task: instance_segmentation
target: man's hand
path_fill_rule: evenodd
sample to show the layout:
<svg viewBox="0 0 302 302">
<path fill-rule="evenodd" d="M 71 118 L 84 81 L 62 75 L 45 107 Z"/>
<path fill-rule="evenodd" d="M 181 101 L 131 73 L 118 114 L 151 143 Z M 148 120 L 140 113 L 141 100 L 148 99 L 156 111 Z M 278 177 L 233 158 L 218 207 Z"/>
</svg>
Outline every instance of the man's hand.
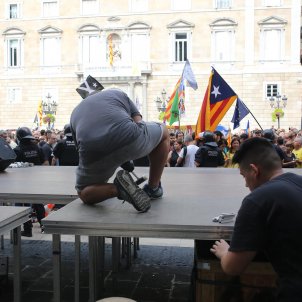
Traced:
<svg viewBox="0 0 302 302">
<path fill-rule="evenodd" d="M 229 248 L 229 244 L 224 240 L 222 239 L 218 241 L 215 241 L 215 243 L 210 250 L 216 257 L 220 259 L 225 255 L 227 254 Z"/>
</svg>

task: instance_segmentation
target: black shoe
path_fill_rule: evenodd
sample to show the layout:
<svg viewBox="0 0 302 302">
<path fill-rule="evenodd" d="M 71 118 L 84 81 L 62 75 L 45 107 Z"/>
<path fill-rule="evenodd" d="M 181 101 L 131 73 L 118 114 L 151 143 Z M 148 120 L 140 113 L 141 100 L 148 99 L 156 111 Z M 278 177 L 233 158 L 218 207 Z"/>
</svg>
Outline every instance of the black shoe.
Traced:
<svg viewBox="0 0 302 302">
<path fill-rule="evenodd" d="M 21 236 L 28 237 L 32 237 L 33 235 L 32 236 L 32 231 L 21 231 Z"/>
<path fill-rule="evenodd" d="M 120 199 L 128 202 L 133 205 L 133 206 L 137 211 L 142 212 L 147 212 L 151 206 L 150 202 L 150 198 L 135 182 L 132 178 L 129 172 L 123 170 L 119 170 L 116 175 L 116 178 L 114 179 L 114 183 L 117 187 L 118 191 L 118 199 Z"/>
<path fill-rule="evenodd" d="M 41 228 L 41 233 L 44 234 L 44 226 L 42 224 L 40 228 Z"/>
</svg>

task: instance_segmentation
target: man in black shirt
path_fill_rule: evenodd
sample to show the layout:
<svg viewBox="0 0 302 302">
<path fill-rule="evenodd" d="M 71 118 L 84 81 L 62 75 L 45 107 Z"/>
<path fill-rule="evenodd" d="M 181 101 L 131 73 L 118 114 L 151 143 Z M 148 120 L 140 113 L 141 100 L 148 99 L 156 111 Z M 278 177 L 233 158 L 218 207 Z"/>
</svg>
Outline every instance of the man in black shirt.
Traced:
<svg viewBox="0 0 302 302">
<path fill-rule="evenodd" d="M 216 141 L 213 133 L 209 131 L 205 131 L 203 134 L 203 143 L 199 148 L 195 154 L 195 163 L 196 167 L 214 167 L 223 166 L 225 162 L 223 154 L 218 145 Z"/>
<path fill-rule="evenodd" d="M 71 129 L 69 124 L 64 125 L 64 132 L 65 138 L 59 141 L 58 142 L 55 146 L 53 150 L 53 152 L 52 165 L 67 166 L 77 166 L 79 162 L 79 155 L 75 145 L 75 143 L 72 136 Z"/>
<path fill-rule="evenodd" d="M 301 239 L 302 227 L 301 219 L 302 215 L 302 176 L 291 173 L 283 173 L 281 161 L 272 144 L 266 139 L 257 137 L 249 139 L 243 143 L 233 158 L 233 162 L 239 164 L 240 172 L 245 179 L 246 185 L 252 192 L 245 197 L 239 210 L 236 220 L 230 246 L 223 240 L 216 241 L 211 250 L 221 261 L 222 269 L 230 275 L 237 275 L 241 274 L 259 251 L 264 252 L 271 263 L 279 278 L 277 302 L 300 302 L 302 298 L 302 243 Z"/>
</svg>

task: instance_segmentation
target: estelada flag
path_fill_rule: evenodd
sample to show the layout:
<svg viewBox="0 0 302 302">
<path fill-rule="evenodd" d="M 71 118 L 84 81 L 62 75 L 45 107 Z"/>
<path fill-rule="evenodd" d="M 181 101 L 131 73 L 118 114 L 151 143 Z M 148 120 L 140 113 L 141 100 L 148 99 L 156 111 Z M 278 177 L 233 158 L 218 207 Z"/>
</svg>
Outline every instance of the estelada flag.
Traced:
<svg viewBox="0 0 302 302">
<path fill-rule="evenodd" d="M 97 92 L 95 91 L 100 91 L 104 89 L 104 88 L 101 83 L 99 83 L 96 79 L 89 75 L 88 76 L 86 79 L 76 90 L 80 95 L 83 99 L 84 99 L 90 95 L 91 94 Z"/>
<path fill-rule="evenodd" d="M 195 131 L 197 135 L 202 132 L 207 131 L 215 131 L 216 128 L 237 97 L 236 93 L 233 90 L 212 66 L 212 71 L 210 76 L 201 109 L 198 118 Z"/>
</svg>

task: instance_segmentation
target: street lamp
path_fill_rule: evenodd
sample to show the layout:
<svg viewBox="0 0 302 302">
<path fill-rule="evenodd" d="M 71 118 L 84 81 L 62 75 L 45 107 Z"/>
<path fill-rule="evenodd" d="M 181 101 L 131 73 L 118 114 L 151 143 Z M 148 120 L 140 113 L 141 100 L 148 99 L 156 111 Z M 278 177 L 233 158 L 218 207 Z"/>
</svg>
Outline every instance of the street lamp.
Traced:
<svg viewBox="0 0 302 302">
<path fill-rule="evenodd" d="M 287 98 L 284 94 L 282 98 L 278 93 L 276 97 L 271 96 L 269 99 L 270 100 L 270 104 L 271 108 L 278 109 L 282 109 L 286 107 L 287 105 Z M 280 129 L 280 112 L 276 112 L 276 116 L 278 121 L 278 129 Z M 281 105 L 281 100 L 284 103 L 282 104 Z"/>
<path fill-rule="evenodd" d="M 166 94 L 165 88 L 164 90 L 163 88 L 161 93 L 162 97 L 157 97 L 156 100 L 154 100 L 156 104 L 157 110 L 160 112 L 165 112 L 166 110 L 166 105 L 167 101 L 166 96 L 167 92 Z"/>
<path fill-rule="evenodd" d="M 52 103 L 51 100 L 52 96 L 48 93 L 46 96 L 47 102 L 43 101 L 42 102 L 42 111 L 44 115 L 52 115 L 52 116 L 56 114 L 57 109 L 58 105 L 53 99 Z M 47 123 L 48 123 L 47 129 L 50 129 L 50 126 L 51 120 L 49 116 Z"/>
</svg>

